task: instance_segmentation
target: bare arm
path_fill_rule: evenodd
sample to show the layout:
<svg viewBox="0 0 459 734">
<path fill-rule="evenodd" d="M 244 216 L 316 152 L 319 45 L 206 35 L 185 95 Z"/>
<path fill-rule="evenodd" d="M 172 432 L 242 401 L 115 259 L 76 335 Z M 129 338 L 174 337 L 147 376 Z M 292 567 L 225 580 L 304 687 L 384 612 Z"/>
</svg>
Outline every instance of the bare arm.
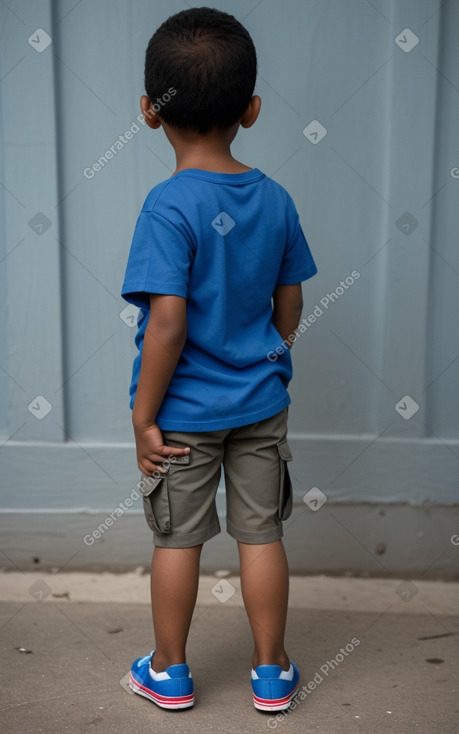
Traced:
<svg viewBox="0 0 459 734">
<path fill-rule="evenodd" d="M 132 414 L 132 419 L 136 442 L 138 466 L 141 471 L 148 475 L 157 470 L 161 471 L 161 464 L 169 455 L 182 455 L 188 453 L 189 449 L 181 449 L 165 446 L 161 431 L 156 423 L 156 417 L 184 346 L 187 332 L 186 311 L 186 301 L 183 297 L 152 294 L 150 298 L 150 315 L 145 333 L 142 351 L 141 367 Z"/>
<path fill-rule="evenodd" d="M 278 285 L 275 290 L 273 296 L 273 315 L 272 319 L 276 328 L 287 343 L 290 348 L 288 336 L 293 334 L 299 323 L 301 316 L 303 304 L 301 283 L 291 285 Z"/>
</svg>

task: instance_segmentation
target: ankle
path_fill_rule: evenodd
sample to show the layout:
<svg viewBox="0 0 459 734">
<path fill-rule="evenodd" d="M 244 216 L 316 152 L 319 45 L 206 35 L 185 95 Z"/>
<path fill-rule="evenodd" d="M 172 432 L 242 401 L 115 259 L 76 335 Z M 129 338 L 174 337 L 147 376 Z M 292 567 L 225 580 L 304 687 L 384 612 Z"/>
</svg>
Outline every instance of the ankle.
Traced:
<svg viewBox="0 0 459 734">
<path fill-rule="evenodd" d="M 252 668 L 254 669 L 260 665 L 280 665 L 283 670 L 288 671 L 290 667 L 290 660 L 286 652 L 283 650 L 277 653 L 261 654 L 256 651 L 253 653 L 252 662 Z"/>
<path fill-rule="evenodd" d="M 177 664 L 182 664 L 186 662 L 186 658 L 184 654 L 170 655 L 162 654 L 158 654 L 156 650 L 152 658 L 150 666 L 156 674 L 157 673 L 164 672 L 169 666 Z"/>
</svg>

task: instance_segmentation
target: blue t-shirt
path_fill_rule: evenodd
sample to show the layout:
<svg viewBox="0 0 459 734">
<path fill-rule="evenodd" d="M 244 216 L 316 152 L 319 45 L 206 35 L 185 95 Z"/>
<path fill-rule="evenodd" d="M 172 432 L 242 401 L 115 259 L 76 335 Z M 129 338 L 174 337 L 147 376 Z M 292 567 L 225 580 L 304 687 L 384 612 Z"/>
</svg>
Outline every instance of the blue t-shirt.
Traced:
<svg viewBox="0 0 459 734">
<path fill-rule="evenodd" d="M 183 170 L 153 188 L 146 199 L 136 224 L 121 294 L 125 300 L 143 309 L 135 340 L 139 352 L 134 360 L 130 390 L 130 408 L 133 408 L 140 370 L 143 341 L 149 315 L 149 293 L 181 296 L 186 299 L 187 319 L 187 339 L 156 419 L 160 429 L 178 431 L 212 431 L 242 426 L 273 416 L 290 403 L 287 387 L 292 375 L 291 353 L 285 348 L 276 360 L 267 358 L 283 341 L 272 321 L 272 296 L 277 284 L 296 284 L 315 275 L 317 268 L 302 230 L 294 203 L 283 187 L 256 168 L 239 174 L 216 173 L 198 169 Z"/>
</svg>

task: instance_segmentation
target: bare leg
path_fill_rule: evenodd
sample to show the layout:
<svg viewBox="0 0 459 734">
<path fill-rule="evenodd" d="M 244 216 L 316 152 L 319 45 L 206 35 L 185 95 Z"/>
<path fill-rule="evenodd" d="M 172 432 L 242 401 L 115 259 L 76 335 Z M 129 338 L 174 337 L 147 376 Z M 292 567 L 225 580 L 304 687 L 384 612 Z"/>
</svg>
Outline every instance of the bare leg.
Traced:
<svg viewBox="0 0 459 734">
<path fill-rule="evenodd" d="M 262 664 L 279 665 L 285 670 L 289 670 L 289 658 L 284 648 L 284 637 L 287 613 L 289 584 L 288 566 L 282 540 L 267 544 L 249 544 L 238 542 L 240 565 L 241 589 L 246 610 L 254 639 L 255 648 L 252 659 L 252 668 Z"/>
<path fill-rule="evenodd" d="M 199 562 L 203 544 L 187 548 L 169 548 L 155 547 L 151 567 L 151 599 L 156 650 L 153 660 L 153 671 L 158 672 L 164 671 L 168 666 L 186 662 L 185 648 L 196 600 L 199 582 Z"/>
</svg>

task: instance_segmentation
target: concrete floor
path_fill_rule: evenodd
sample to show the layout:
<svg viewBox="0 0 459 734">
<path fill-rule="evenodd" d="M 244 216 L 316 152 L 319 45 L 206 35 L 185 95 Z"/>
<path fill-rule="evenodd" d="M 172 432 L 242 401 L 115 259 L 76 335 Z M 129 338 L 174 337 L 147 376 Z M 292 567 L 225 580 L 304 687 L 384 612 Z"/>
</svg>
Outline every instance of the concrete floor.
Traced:
<svg viewBox="0 0 459 734">
<path fill-rule="evenodd" d="M 286 648 L 300 669 L 305 693 L 295 709 L 274 716 L 253 709 L 250 682 L 251 635 L 241 600 L 237 577 L 203 576 L 189 639 L 188 659 L 195 683 L 195 708 L 171 713 L 128 691 L 124 680 L 132 660 L 154 648 L 148 599 L 148 577 L 144 574 L 26 574 L 6 572 L 0 574 L 0 628 L 3 665 L 0 727 L 3 732 L 58 734 L 152 732 L 221 732 L 251 734 L 273 730 L 325 734 L 364 732 L 459 734 L 459 585 L 455 583 L 315 577 L 292 577 Z"/>
</svg>

